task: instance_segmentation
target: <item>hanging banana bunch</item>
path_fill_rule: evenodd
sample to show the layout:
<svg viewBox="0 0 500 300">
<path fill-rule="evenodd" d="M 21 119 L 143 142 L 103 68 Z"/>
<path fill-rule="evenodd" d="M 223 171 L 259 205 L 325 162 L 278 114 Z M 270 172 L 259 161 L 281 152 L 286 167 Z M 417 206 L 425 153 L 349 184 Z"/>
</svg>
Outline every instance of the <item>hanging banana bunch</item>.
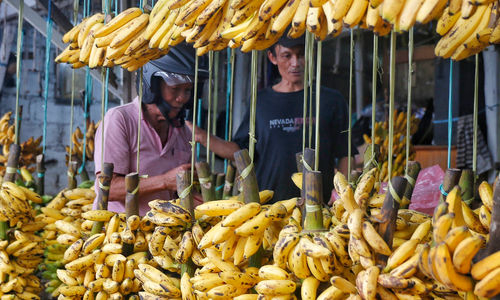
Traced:
<svg viewBox="0 0 500 300">
<path fill-rule="evenodd" d="M 71 136 L 72 146 L 72 151 L 71 156 L 78 159 L 79 161 L 83 161 L 83 157 L 85 151 L 85 157 L 86 161 L 93 161 L 94 157 L 95 133 L 100 123 L 100 120 L 95 124 L 93 120 L 89 125 L 85 134 L 86 145 L 84 145 L 84 135 L 79 127 L 77 127 Z M 68 164 L 69 157 L 70 151 L 70 147 L 66 145 L 66 164 Z"/>
<path fill-rule="evenodd" d="M 71 64 L 73 68 L 79 68 L 86 65 L 91 68 L 102 67 L 111 67 L 118 65 L 131 72 L 136 70 L 149 61 L 160 57 L 168 52 L 168 48 L 163 51 L 156 48 L 149 48 L 147 41 L 144 40 L 143 35 L 151 17 L 148 13 L 143 13 L 140 8 L 133 7 L 124 11 L 116 16 L 104 25 L 104 14 L 98 13 L 84 20 L 75 26 L 63 36 L 63 42 L 69 43 L 68 47 L 54 60 L 58 63 L 67 63 Z"/>
<path fill-rule="evenodd" d="M 4 177 L 7 160 L 10 148 L 10 145 L 14 143 L 15 126 L 14 124 L 10 124 L 12 112 L 10 111 L 3 115 L 0 119 L 0 144 L 2 147 L 2 153 L 0 156 L 0 176 Z M 32 165 L 36 163 L 36 156 L 42 153 L 42 148 L 40 145 L 42 140 L 41 136 L 36 139 L 33 137 L 31 137 L 21 144 L 21 153 L 19 161 L 19 167 L 26 167 L 31 172 L 35 171 Z"/>
<path fill-rule="evenodd" d="M 398 113 L 396 110 L 393 117 L 394 123 L 394 130 L 393 159 L 392 176 L 399 176 L 403 174 L 406 163 L 406 112 L 402 111 Z M 381 167 L 381 173 L 380 177 L 383 182 L 387 182 L 389 180 L 388 175 L 388 137 L 388 121 L 375 123 L 375 138 L 374 143 L 380 146 L 380 154 L 377 160 Z M 410 121 L 410 134 L 413 135 L 418 128 L 419 121 L 414 114 L 412 115 Z M 414 161 L 416 153 L 412 145 L 410 145 L 410 152 L 409 159 Z M 366 144 L 371 144 L 371 138 L 365 134 L 363 136 Z"/>
</svg>

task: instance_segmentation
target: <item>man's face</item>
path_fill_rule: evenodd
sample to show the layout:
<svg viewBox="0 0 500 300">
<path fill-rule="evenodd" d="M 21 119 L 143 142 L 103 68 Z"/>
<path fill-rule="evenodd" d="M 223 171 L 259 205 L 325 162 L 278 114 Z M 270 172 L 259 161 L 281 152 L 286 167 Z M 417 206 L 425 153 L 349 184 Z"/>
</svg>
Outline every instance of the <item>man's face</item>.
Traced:
<svg viewBox="0 0 500 300">
<path fill-rule="evenodd" d="M 278 44 L 275 46 L 274 51 L 268 51 L 268 57 L 273 64 L 277 66 L 282 79 L 291 83 L 302 83 L 304 76 L 304 46 L 300 45 L 295 46 L 291 48 L 288 48 Z"/>
<path fill-rule="evenodd" d="M 163 100 L 167 102 L 171 107 L 171 111 L 179 112 L 182 108 L 191 98 L 191 94 L 193 87 L 193 83 L 188 83 L 171 86 L 167 85 L 162 79 L 161 81 L 161 93 Z"/>
</svg>

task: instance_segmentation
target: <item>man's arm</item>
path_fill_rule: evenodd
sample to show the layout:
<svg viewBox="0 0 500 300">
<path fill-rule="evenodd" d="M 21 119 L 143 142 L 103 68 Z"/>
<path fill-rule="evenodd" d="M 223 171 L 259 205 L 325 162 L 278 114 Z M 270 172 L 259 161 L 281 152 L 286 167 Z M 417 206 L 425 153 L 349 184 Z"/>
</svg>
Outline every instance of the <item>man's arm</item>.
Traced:
<svg viewBox="0 0 500 300">
<path fill-rule="evenodd" d="M 240 150 L 240 147 L 234 142 L 227 141 L 213 135 L 210 135 L 210 150 L 219 156 L 226 159 L 234 160 L 234 153 Z M 207 142 L 207 131 L 198 127 L 195 127 L 195 140 L 206 148 Z M 193 126 L 191 122 L 186 121 L 186 125 L 193 131 Z"/>
<path fill-rule="evenodd" d="M 342 173 L 347 179 L 348 175 L 348 157 L 343 157 L 339 159 L 337 169 L 338 167 L 338 171 Z M 352 169 L 354 167 L 353 163 L 354 163 L 353 159 L 351 157 L 351 165 Z"/>
<path fill-rule="evenodd" d="M 176 191 L 176 174 L 182 170 L 186 170 L 190 168 L 190 164 L 183 164 L 163 174 L 140 179 L 139 184 L 139 196 L 147 196 L 154 193 L 165 190 Z M 125 181 L 125 176 L 117 173 L 113 173 L 113 178 L 112 178 L 109 196 L 109 201 L 115 201 L 124 202 L 126 194 Z"/>
</svg>

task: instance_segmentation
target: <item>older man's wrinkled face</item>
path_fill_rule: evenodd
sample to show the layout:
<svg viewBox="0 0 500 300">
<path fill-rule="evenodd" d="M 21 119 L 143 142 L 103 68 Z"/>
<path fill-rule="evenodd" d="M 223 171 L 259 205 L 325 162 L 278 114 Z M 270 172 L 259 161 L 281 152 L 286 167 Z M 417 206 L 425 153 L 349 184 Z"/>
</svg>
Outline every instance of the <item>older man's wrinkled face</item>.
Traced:
<svg viewBox="0 0 500 300">
<path fill-rule="evenodd" d="M 302 83 L 304 76 L 304 66 L 305 62 L 304 57 L 304 45 L 298 45 L 291 48 L 286 47 L 279 44 L 275 46 L 274 50 L 268 52 L 268 57 L 273 64 L 277 66 L 280 74 L 283 80 L 295 84 Z"/>
<path fill-rule="evenodd" d="M 162 79 L 161 84 L 161 93 L 163 100 L 167 102 L 170 106 L 172 111 L 179 112 L 186 103 L 188 103 L 191 98 L 191 94 L 193 89 L 193 83 L 186 83 L 177 85 L 169 86 Z"/>
</svg>

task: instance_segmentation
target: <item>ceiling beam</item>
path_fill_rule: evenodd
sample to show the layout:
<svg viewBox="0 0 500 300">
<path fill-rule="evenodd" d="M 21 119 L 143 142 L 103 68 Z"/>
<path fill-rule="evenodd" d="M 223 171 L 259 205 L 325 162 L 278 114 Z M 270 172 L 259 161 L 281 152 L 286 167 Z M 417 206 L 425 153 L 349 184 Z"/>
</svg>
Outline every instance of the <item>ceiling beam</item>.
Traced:
<svg viewBox="0 0 500 300">
<path fill-rule="evenodd" d="M 46 20 L 43 18 L 29 6 L 24 6 L 24 19 L 29 23 L 38 31 L 43 35 L 47 37 L 46 26 Z M 58 49 L 63 50 L 67 47 L 62 41 L 62 34 L 54 27 L 52 31 L 52 36 L 51 40 L 53 45 L 55 45 Z M 121 92 L 115 87 L 109 85 L 107 90 L 120 99 L 121 103 L 123 103 L 123 97 Z M 93 78 L 102 83 L 101 80 L 101 74 L 100 70 L 94 69 L 89 72 Z M 19 0 L 4 0 L 4 2 L 10 5 L 17 11 L 19 11 Z"/>
<path fill-rule="evenodd" d="M 70 30 L 73 26 L 71 22 L 55 4 L 56 3 L 52 3 L 51 6 L 51 18 L 63 32 L 66 32 Z M 36 0 L 39 5 L 46 11 L 48 10 L 48 6 L 49 0 Z"/>
</svg>

